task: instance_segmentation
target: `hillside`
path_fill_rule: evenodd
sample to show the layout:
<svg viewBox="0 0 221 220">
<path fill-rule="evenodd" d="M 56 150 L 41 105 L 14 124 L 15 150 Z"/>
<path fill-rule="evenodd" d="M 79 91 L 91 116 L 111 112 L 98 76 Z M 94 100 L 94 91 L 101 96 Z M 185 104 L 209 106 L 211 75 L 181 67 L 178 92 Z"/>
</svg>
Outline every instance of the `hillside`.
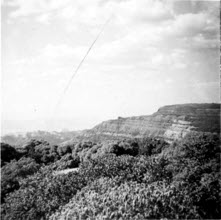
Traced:
<svg viewBox="0 0 221 220">
<path fill-rule="evenodd" d="M 124 220 L 133 219 L 220 219 L 221 215 L 220 208 L 221 202 L 219 193 L 220 189 L 220 137 L 214 134 L 199 132 L 199 134 L 190 134 L 175 143 L 168 143 L 162 140 L 151 138 L 117 141 L 108 143 L 78 142 L 69 146 L 53 146 L 46 142 L 32 141 L 26 144 L 21 151 L 1 142 L 1 219 L 48 219 L 52 220 L 73 219 L 120 219 Z"/>
<path fill-rule="evenodd" d="M 151 115 L 130 117 L 124 118 L 120 117 L 117 119 L 105 121 L 88 130 L 79 131 L 57 132 L 49 132 L 43 131 L 29 132 L 23 135 L 6 135 L 2 137 L 2 141 L 11 145 L 17 146 L 21 146 L 33 139 L 40 140 L 45 140 L 51 144 L 64 145 L 78 141 L 86 140 L 99 141 L 119 140 L 127 138 L 131 138 L 154 137 L 163 138 L 168 141 L 180 139 L 189 133 L 198 132 L 203 132 L 220 133 L 220 104 L 215 104 L 185 104 L 165 106 L 160 108 L 157 112 Z"/>
<path fill-rule="evenodd" d="M 221 219 L 220 206 L 221 202 L 219 193 L 220 187 L 220 136 L 211 132 L 219 132 L 219 104 L 189 104 L 187 105 L 177 105 L 161 107 L 156 113 L 148 116 L 121 118 L 104 122 L 92 129 L 71 135 L 72 139 L 54 145 L 46 141 L 32 140 L 26 143 L 22 147 L 1 143 L 1 213 L 2 219 L 48 219 L 52 220 L 71 219 L 205 219 Z M 46 137 L 50 140 L 55 141 L 50 134 L 42 133 L 41 139 Z M 127 137 L 154 136 L 162 138 L 145 137 L 125 140 Z M 104 142 L 89 141 L 96 138 L 102 140 L 109 140 Z M 32 138 L 40 132 L 36 134 L 29 134 Z M 179 138 L 176 142 L 168 141 Z M 59 135 L 58 141 L 64 139 Z"/>
<path fill-rule="evenodd" d="M 77 131 L 63 131 L 59 132 L 53 131 L 54 132 L 44 131 L 35 131 L 33 132 L 29 132 L 22 134 L 8 134 L 1 137 L 1 141 L 11 145 L 20 147 L 22 146 L 31 140 L 35 139 L 36 140 L 43 140 L 53 145 L 59 144 L 66 141 L 70 140 L 79 135 L 79 132 Z"/>
<path fill-rule="evenodd" d="M 85 131 L 83 136 L 88 138 L 101 139 L 115 139 L 146 136 L 151 137 L 161 137 L 168 140 L 172 140 L 179 139 L 183 137 L 187 134 L 193 132 L 211 132 L 220 133 L 220 104 L 182 104 L 178 105 L 173 105 L 161 107 L 157 112 L 151 115 L 130 117 L 125 118 L 119 117 L 118 119 L 105 121 L 90 130 Z"/>
</svg>

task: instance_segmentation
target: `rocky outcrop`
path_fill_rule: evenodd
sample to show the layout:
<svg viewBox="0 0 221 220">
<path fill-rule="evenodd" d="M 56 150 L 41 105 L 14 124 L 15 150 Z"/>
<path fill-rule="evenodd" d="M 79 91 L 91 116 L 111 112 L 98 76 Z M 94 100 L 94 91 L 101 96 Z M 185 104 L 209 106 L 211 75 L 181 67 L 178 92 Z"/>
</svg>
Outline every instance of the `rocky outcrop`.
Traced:
<svg viewBox="0 0 221 220">
<path fill-rule="evenodd" d="M 46 131 L 29 132 L 24 135 L 6 135 L 0 138 L 3 140 L 1 141 L 17 147 L 21 147 L 28 141 L 33 139 L 40 140 L 45 140 L 51 144 L 65 146 L 80 141 L 90 140 L 95 142 L 100 141 L 115 140 L 135 137 L 140 138 L 145 136 L 150 137 L 156 137 L 163 138 L 169 141 L 180 139 L 190 132 L 205 132 L 220 133 L 220 104 L 183 104 L 179 105 L 175 105 L 165 106 L 161 108 L 154 114 L 145 116 L 137 116 L 124 118 L 120 116 L 118 119 L 105 121 L 89 130 L 64 132 L 44 132 Z"/>
<path fill-rule="evenodd" d="M 165 106 L 161 108 L 155 113 L 151 115 L 147 116 L 138 116 L 125 118 L 119 117 L 118 119 L 106 121 L 94 127 L 93 129 L 85 131 L 83 137 L 95 137 L 103 139 L 112 139 L 132 137 L 141 137 L 145 136 L 152 137 L 162 137 L 168 140 L 172 140 L 179 139 L 183 137 L 187 134 L 191 132 L 212 132 L 220 133 L 220 104 L 184 104 L 180 105 L 175 105 Z"/>
</svg>

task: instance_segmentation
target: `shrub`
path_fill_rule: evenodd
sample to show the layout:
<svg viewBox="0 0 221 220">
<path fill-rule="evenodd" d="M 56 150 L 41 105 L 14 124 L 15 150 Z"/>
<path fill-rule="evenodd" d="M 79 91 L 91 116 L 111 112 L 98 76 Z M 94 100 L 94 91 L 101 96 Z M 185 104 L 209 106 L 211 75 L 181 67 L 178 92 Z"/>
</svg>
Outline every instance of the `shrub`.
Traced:
<svg viewBox="0 0 221 220">
<path fill-rule="evenodd" d="M 123 141 L 115 143 L 96 144 L 91 142 L 78 143 L 71 147 L 71 154 L 67 149 L 60 160 L 53 163 L 49 162 L 49 166 L 43 168 L 37 173 L 33 175 L 25 170 L 24 175 L 20 172 L 16 178 L 8 178 L 12 181 L 17 178 L 17 182 L 10 182 L 12 190 L 10 194 L 5 193 L 6 198 L 2 210 L 4 219 L 48 219 L 51 214 L 57 211 L 50 219 L 148 219 L 152 218 L 183 219 L 220 219 L 221 215 L 220 210 L 221 203 L 220 198 L 220 142 L 217 136 L 209 134 L 201 134 L 196 136 L 188 135 L 182 140 L 169 145 L 162 140 L 150 139 Z M 57 155 L 57 147 L 38 145 L 34 147 L 34 153 L 40 153 L 40 161 L 43 161 L 42 155 Z M 63 169 L 77 166 L 81 160 L 80 168 L 77 173 L 72 173 L 54 176 L 53 169 Z M 10 176 L 14 168 L 10 166 Z M 26 162 L 24 167 L 28 166 Z"/>
<path fill-rule="evenodd" d="M 85 185 L 84 178 L 83 178 L 75 173 L 71 173 L 60 175 L 54 176 L 53 171 L 47 168 L 44 168 L 34 175 L 24 179 L 20 188 L 20 189 L 8 195 L 2 207 L 2 215 L 3 219 L 45 219 L 55 211 L 58 207 L 63 205 L 67 203 L 76 193 L 79 190 Z"/>
<path fill-rule="evenodd" d="M 130 156 L 123 156 L 117 157 L 117 156 L 113 154 L 108 154 L 110 155 L 104 155 L 103 157 L 99 157 L 95 159 L 89 160 L 81 164 L 79 172 L 89 181 L 92 181 L 101 177 L 107 177 L 112 178 L 116 176 L 118 176 L 123 180 L 136 179 L 141 181 L 145 172 L 146 172 L 148 167 L 145 163 L 145 160 L 140 159 L 142 158 L 137 158 Z M 140 161 L 142 160 L 142 164 Z"/>
<path fill-rule="evenodd" d="M 97 148 L 95 143 L 89 141 L 87 142 L 80 142 L 76 144 L 74 148 L 72 148 L 72 155 L 75 159 L 77 156 L 80 160 L 82 162 L 88 159 L 90 159 L 92 154 L 94 154 L 93 150 L 96 148 Z"/>
<path fill-rule="evenodd" d="M 127 154 L 125 155 L 137 156 L 139 151 L 139 147 L 137 142 L 130 140 L 132 141 L 122 141 L 112 145 L 111 147 L 110 145 L 110 152 L 116 154 L 118 156 L 124 155 Z"/>
<path fill-rule="evenodd" d="M 46 165 L 54 162 L 61 158 L 60 157 L 58 153 L 58 147 L 49 145 L 49 143 L 45 141 L 34 140 L 30 140 L 27 144 L 23 146 L 23 150 L 25 151 L 25 155 L 28 157 L 33 158 L 37 163 Z"/>
<path fill-rule="evenodd" d="M 184 157 L 189 158 L 189 159 L 198 161 L 200 164 L 204 164 L 208 162 L 212 159 L 215 158 L 220 159 L 220 155 L 221 149 L 219 136 L 214 134 L 208 133 L 202 133 L 198 134 L 190 134 L 185 137 L 181 142 L 181 151 L 185 152 L 185 153 Z"/>
<path fill-rule="evenodd" d="M 88 180 L 86 181 L 92 181 L 101 177 L 107 177 L 112 178 L 117 176 L 123 182 L 132 180 L 140 183 L 143 182 L 147 182 L 160 181 L 165 179 L 169 181 L 171 178 L 171 173 L 166 169 L 168 162 L 163 158 L 151 158 L 153 157 L 148 158 L 144 156 L 136 157 L 125 155 L 121 156 L 117 156 L 113 154 L 109 154 L 102 157 L 99 157 L 95 159 L 89 160 L 81 164 L 79 172 Z"/>
<path fill-rule="evenodd" d="M 200 216 L 205 219 L 212 218 L 216 219 L 221 217 L 220 207 L 221 205 L 221 197 L 219 193 L 221 186 L 220 181 L 220 141 L 217 135 L 205 133 L 200 134 L 188 135 L 182 140 L 177 143 L 172 145 L 167 149 L 163 153 L 170 162 L 166 169 L 172 173 L 174 182 L 176 184 L 181 182 L 183 183 L 183 187 L 180 192 L 185 191 L 189 196 L 197 210 Z"/>
<path fill-rule="evenodd" d="M 70 146 L 68 145 L 66 146 L 59 146 L 57 149 L 58 154 L 61 156 L 63 156 L 63 155 L 72 153 L 72 150 Z"/>
<path fill-rule="evenodd" d="M 71 168 L 75 168 L 79 166 L 80 161 L 79 157 L 72 158 L 74 157 L 70 154 L 67 154 L 65 155 L 59 160 L 55 162 L 52 166 L 57 170 L 61 170 Z"/>
<path fill-rule="evenodd" d="M 139 150 L 139 154 L 142 155 L 151 156 L 153 154 L 157 154 L 161 153 L 161 151 L 169 146 L 169 144 L 165 141 L 162 139 L 158 139 L 146 137 L 147 138 L 139 139 L 138 138 Z"/>
<path fill-rule="evenodd" d="M 8 144 L 4 143 L 1 143 L 1 166 L 3 166 L 8 162 L 9 162 L 14 159 L 16 160 L 20 158 L 22 156 L 19 154 L 20 153 L 16 151 L 16 149 Z"/>
<path fill-rule="evenodd" d="M 199 218 L 198 214 L 195 210 L 195 208 L 184 195 L 180 194 L 175 186 L 168 185 L 163 182 L 157 182 L 147 185 L 129 181 L 119 185 L 118 180 L 106 178 L 101 178 L 101 179 L 94 181 L 91 185 L 86 187 L 81 191 L 66 205 L 49 218 L 50 220 L 63 219 L 119 219 L 127 220 L 131 219 L 160 219 L 165 218 L 169 219 L 186 218 Z"/>
<path fill-rule="evenodd" d="M 20 187 L 20 183 L 21 179 L 33 174 L 38 171 L 40 167 L 33 159 L 29 158 L 22 158 L 18 161 L 12 161 L 4 166 L 1 171 L 1 201 L 4 202 L 4 200 L 7 194 L 12 192 Z"/>
</svg>

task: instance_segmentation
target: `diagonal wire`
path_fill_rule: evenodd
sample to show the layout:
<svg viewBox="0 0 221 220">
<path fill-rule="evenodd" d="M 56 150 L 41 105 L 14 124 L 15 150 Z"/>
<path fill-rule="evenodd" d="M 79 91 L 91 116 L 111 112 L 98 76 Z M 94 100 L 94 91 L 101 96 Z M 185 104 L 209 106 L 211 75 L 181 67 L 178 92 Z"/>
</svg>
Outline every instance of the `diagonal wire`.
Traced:
<svg viewBox="0 0 221 220">
<path fill-rule="evenodd" d="M 97 36 L 90 46 L 85 55 L 75 70 L 73 74 L 67 84 L 56 105 L 55 110 L 58 108 L 62 101 L 73 80 L 84 61 L 91 50 L 98 39 L 102 33 L 105 27 L 109 22 L 111 20 L 111 16 L 103 25 Z"/>
</svg>

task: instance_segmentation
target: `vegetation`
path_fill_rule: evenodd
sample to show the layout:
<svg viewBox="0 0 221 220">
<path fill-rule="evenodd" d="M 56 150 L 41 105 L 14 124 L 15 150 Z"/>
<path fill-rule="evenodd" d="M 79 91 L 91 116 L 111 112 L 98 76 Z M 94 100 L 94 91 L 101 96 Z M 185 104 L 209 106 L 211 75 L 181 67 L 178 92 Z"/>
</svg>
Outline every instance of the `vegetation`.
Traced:
<svg viewBox="0 0 221 220">
<path fill-rule="evenodd" d="M 16 161 L 14 160 L 4 166 L 3 167 L 1 170 L 1 202 L 4 202 L 6 195 L 18 189 L 19 189 L 22 179 L 37 172 L 40 166 L 34 160 L 30 158 L 22 158 L 18 161 Z"/>
<path fill-rule="evenodd" d="M 50 168 L 42 168 L 38 173 L 23 180 L 21 185 L 19 189 L 13 193 L 8 195 L 2 208 L 2 216 L 4 216 L 4 219 L 43 219 L 47 218 L 60 206 L 66 203 L 76 194 L 77 190 L 80 190 L 85 184 L 84 179 L 74 173 L 70 173 L 65 175 L 59 175 L 55 176 Z"/>
<path fill-rule="evenodd" d="M 33 140 L 24 146 L 22 158 L 15 157 L 12 149 L 12 157 L 4 159 L 1 184 L 2 188 L 2 219 L 126 219 L 221 219 L 220 209 L 221 201 L 220 188 L 221 184 L 220 167 L 220 140 L 218 136 L 207 133 L 202 133 L 197 135 L 188 135 L 182 140 L 169 144 L 163 140 L 149 138 L 129 140 L 107 143 L 82 142 L 57 146 L 50 145 L 46 142 Z M 79 167 L 78 171 L 60 175 L 55 175 L 56 170 Z"/>
<path fill-rule="evenodd" d="M 190 211 L 189 207 L 190 203 L 185 199 L 185 195 L 180 195 L 179 189 L 172 185 L 161 182 L 154 182 L 150 184 L 139 183 L 131 181 L 127 181 L 119 185 L 118 179 L 104 178 L 100 178 L 82 190 L 66 205 L 58 212 L 51 216 L 51 219 L 61 219 L 61 217 L 65 216 L 69 219 L 138 219 L 160 219 L 165 217 L 169 219 L 181 218 L 193 218 L 199 215 L 195 212 L 194 207 Z M 178 199 L 181 201 L 177 203 Z"/>
<path fill-rule="evenodd" d="M 19 152 L 17 152 L 15 148 L 14 148 L 8 144 L 4 143 L 1 143 L 1 166 L 4 166 L 6 163 L 11 161 L 11 160 L 20 158 L 20 156 Z"/>
</svg>

